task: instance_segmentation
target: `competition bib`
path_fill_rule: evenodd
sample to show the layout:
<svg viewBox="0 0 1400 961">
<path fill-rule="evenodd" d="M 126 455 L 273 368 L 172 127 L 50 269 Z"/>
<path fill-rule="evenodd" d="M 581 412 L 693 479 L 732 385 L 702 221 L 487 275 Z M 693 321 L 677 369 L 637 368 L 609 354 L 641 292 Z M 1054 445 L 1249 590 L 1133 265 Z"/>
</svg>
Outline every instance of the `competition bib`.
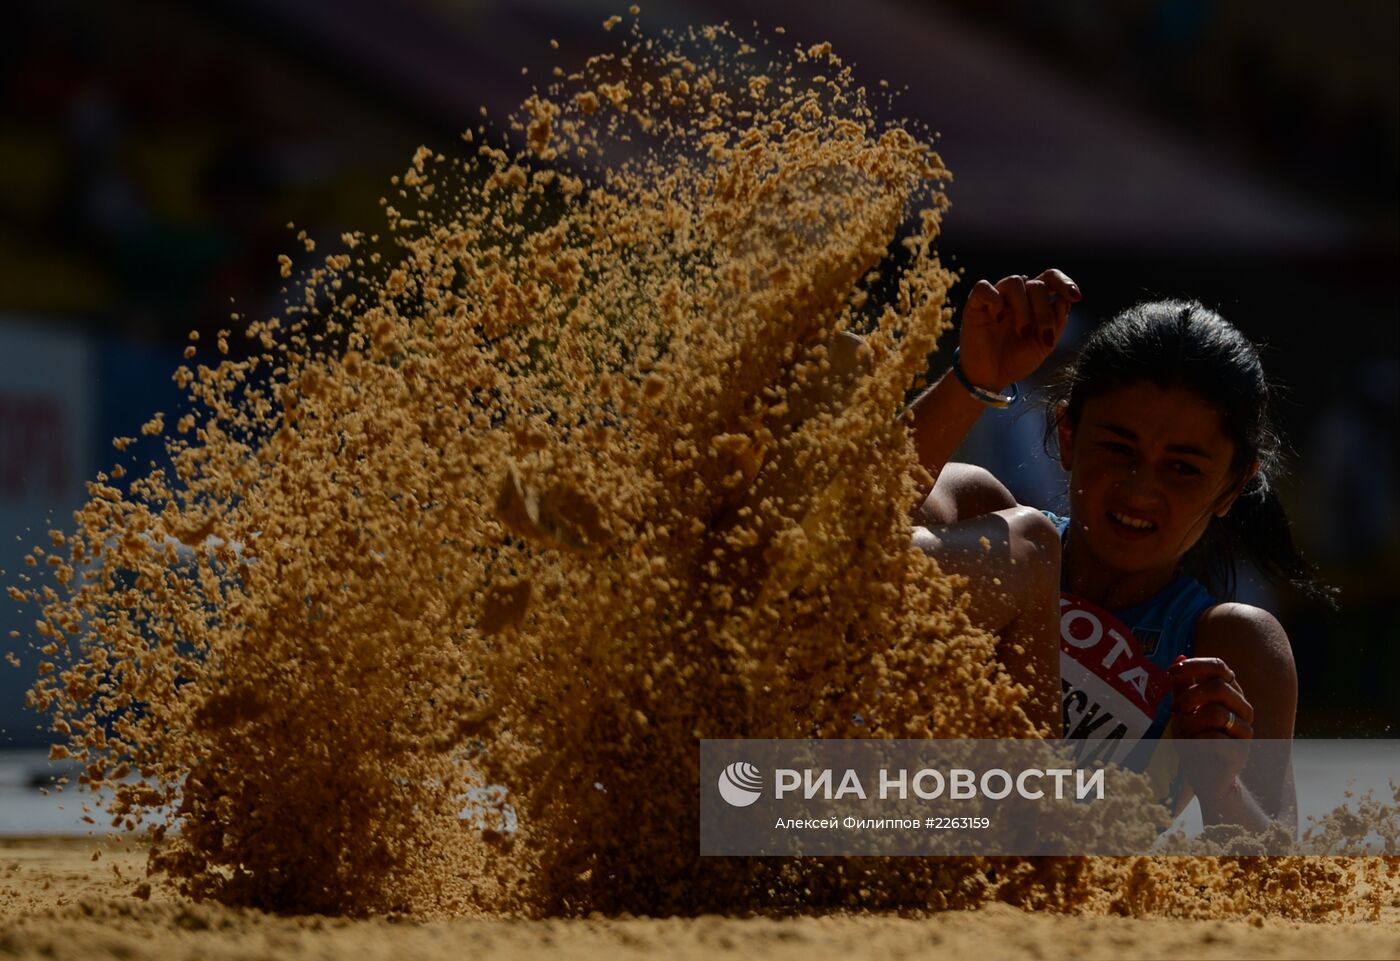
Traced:
<svg viewBox="0 0 1400 961">
<path fill-rule="evenodd" d="M 1172 691 L 1168 673 L 1144 656 L 1131 630 L 1113 614 L 1071 594 L 1060 595 L 1060 653 L 1063 705 L 1064 737 L 1075 743 L 1077 763 L 1084 765 L 1098 761 L 1120 764 L 1151 727 L 1163 698 Z"/>
</svg>

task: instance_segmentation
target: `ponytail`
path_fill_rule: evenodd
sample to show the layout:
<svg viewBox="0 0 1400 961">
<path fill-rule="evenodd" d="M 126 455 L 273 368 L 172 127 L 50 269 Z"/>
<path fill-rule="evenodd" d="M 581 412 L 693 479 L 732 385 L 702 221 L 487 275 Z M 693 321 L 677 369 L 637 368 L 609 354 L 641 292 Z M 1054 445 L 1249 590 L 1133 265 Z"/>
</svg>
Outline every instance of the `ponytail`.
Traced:
<svg viewBox="0 0 1400 961">
<path fill-rule="evenodd" d="M 1184 568 L 1213 594 L 1228 600 L 1236 596 L 1237 570 L 1241 561 L 1251 564 L 1272 583 L 1289 586 L 1307 598 L 1337 609 L 1336 589 L 1321 582 L 1316 567 L 1303 556 L 1294 542 L 1290 522 L 1281 500 L 1266 478 L 1256 475 L 1225 516 L 1213 518 L 1205 533 L 1184 559 Z"/>
</svg>

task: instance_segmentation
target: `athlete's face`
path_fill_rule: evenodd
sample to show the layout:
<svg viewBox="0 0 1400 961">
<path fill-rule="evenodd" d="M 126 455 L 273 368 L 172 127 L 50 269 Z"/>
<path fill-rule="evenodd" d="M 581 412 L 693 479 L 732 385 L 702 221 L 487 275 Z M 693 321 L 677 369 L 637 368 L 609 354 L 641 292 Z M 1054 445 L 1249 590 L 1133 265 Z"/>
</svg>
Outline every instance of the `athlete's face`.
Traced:
<svg viewBox="0 0 1400 961">
<path fill-rule="evenodd" d="M 1062 417 L 1059 432 L 1062 465 L 1071 472 L 1071 515 L 1075 527 L 1071 534 L 1096 562 L 1124 572 L 1170 571 L 1201 537 L 1213 516 L 1224 516 L 1248 478 L 1231 469 L 1236 446 L 1224 430 L 1220 412 L 1189 389 L 1160 387 L 1146 380 L 1086 401 L 1077 428 L 1071 428 Z"/>
</svg>

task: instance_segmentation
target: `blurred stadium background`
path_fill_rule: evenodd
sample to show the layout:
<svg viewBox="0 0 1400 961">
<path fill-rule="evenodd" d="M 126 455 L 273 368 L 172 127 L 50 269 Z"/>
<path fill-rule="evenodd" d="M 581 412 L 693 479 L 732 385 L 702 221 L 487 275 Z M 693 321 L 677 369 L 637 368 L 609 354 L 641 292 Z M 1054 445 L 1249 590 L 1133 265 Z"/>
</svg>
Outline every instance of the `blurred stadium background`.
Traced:
<svg viewBox="0 0 1400 961">
<path fill-rule="evenodd" d="M 1266 366 L 1289 389 L 1281 415 L 1298 457 L 1286 492 L 1302 542 L 1343 594 L 1337 615 L 1252 585 L 1245 590 L 1280 614 L 1293 639 L 1301 678 L 1300 737 L 1396 736 L 1400 728 L 1400 546 L 1395 455 L 1400 386 L 1400 181 L 1400 6 L 1391 0 L 1323 4 L 1284 0 L 869 0 L 859 4 L 694 2 L 643 4 L 644 30 L 718 22 L 784 27 L 793 45 L 831 40 L 864 81 L 905 88 L 896 110 L 942 133 L 941 152 L 955 177 L 942 251 L 972 279 L 1063 266 L 1086 291 L 1082 327 L 1147 295 L 1196 296 L 1267 345 Z M 89 477 L 114 462 L 110 439 L 179 404 L 170 376 L 189 330 L 212 337 L 234 311 L 257 318 L 280 311 L 277 254 L 295 252 L 288 221 L 328 244 L 343 231 L 382 224 L 378 200 L 420 143 L 451 152 L 484 105 L 498 121 L 559 63 L 567 68 L 610 44 L 600 24 L 626 0 L 252 0 L 81 2 L 7 4 L 0 75 L 0 560 L 7 583 L 24 572 L 22 554 L 52 527 L 67 527 Z M 1015 481 L 1023 498 L 1051 505 L 1064 483 L 1037 450 L 1042 423 L 1025 404 L 1018 416 L 986 420 L 964 453 Z M 4 638 L 24 667 L 0 667 L 0 749 L 42 743 L 38 719 L 21 708 L 35 660 L 21 641 Z M 5 634 L 30 622 L 7 601 L 0 622 Z"/>
</svg>

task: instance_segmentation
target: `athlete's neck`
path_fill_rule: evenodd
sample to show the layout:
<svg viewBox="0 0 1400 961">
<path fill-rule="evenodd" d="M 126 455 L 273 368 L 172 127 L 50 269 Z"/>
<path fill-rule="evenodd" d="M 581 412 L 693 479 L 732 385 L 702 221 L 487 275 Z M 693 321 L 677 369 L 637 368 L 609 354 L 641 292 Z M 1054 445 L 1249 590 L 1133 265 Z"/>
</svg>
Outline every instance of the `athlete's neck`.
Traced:
<svg viewBox="0 0 1400 961">
<path fill-rule="evenodd" d="M 1065 582 L 1069 593 L 1092 602 L 1109 611 L 1122 610 L 1147 601 L 1168 586 L 1177 576 L 1176 567 L 1139 571 L 1122 571 L 1101 563 L 1080 545 L 1077 549 L 1073 538 L 1067 538 L 1062 560 Z"/>
</svg>

